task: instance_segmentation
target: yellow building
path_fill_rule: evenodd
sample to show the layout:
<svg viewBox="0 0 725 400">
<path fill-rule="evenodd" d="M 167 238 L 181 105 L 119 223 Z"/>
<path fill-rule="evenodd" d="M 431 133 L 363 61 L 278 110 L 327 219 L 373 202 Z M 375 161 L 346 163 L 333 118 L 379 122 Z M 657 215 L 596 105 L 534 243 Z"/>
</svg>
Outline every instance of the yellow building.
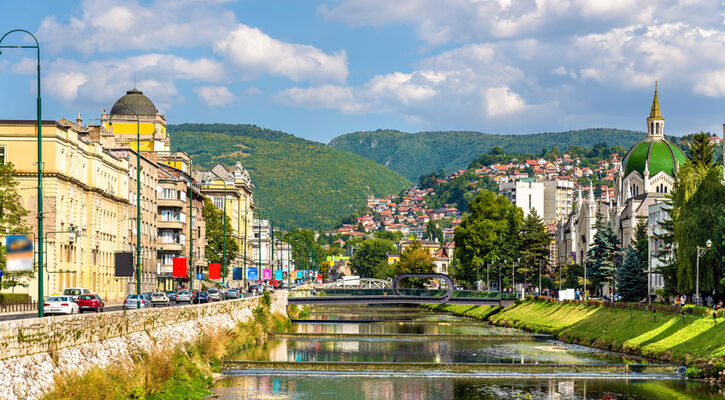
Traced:
<svg viewBox="0 0 725 400">
<path fill-rule="evenodd" d="M 141 152 L 170 151 L 170 143 L 167 133 L 165 116 L 159 113 L 154 104 L 140 91 L 134 88 L 130 90 L 115 103 L 108 114 L 105 109 L 101 116 L 100 121 L 103 137 L 109 137 L 118 144 L 124 144 L 133 149 L 137 148 L 137 113 L 139 118 L 138 132 L 140 132 Z"/>
<path fill-rule="evenodd" d="M 241 267 L 245 269 L 243 275 L 246 280 L 246 267 L 254 265 L 252 257 L 252 244 L 249 238 L 253 236 L 253 213 L 254 209 L 253 190 L 254 186 L 247 170 L 237 163 L 231 172 L 220 163 L 208 171 L 200 171 L 201 189 L 203 195 L 210 198 L 216 207 L 221 210 L 226 209 L 226 214 L 229 218 L 232 230 L 231 235 L 239 244 L 239 255 L 236 260 L 228 260 L 227 281 L 231 279 L 232 267 Z"/>
<path fill-rule="evenodd" d="M 89 130 L 64 119 L 57 121 L 44 121 L 42 134 L 43 148 L 43 184 L 44 230 L 47 239 L 45 247 L 45 296 L 60 292 L 65 288 L 74 287 L 86 288 L 108 300 L 121 300 L 126 294 L 127 278 L 115 279 L 114 274 L 114 253 L 127 248 L 129 165 L 127 161 L 106 151 L 100 143 L 89 140 Z M 30 211 L 26 221 L 33 232 L 37 232 L 37 168 L 36 163 L 37 144 L 36 121 L 6 121 L 0 121 L 0 142 L 5 162 L 11 162 L 15 165 L 19 192 L 26 208 Z M 26 288 L 14 288 L 15 292 L 26 292 L 37 301 L 37 276 Z"/>
</svg>

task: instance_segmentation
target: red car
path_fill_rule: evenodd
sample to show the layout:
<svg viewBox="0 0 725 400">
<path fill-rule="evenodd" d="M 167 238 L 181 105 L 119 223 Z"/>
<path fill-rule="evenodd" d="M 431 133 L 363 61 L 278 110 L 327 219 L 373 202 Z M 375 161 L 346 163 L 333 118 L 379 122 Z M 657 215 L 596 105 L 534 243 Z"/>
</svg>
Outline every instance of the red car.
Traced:
<svg viewBox="0 0 725 400">
<path fill-rule="evenodd" d="M 79 308 L 79 312 L 88 311 L 92 310 L 96 312 L 103 312 L 105 307 L 105 303 L 100 296 L 93 294 L 86 294 L 84 295 L 79 295 L 77 302 Z"/>
</svg>

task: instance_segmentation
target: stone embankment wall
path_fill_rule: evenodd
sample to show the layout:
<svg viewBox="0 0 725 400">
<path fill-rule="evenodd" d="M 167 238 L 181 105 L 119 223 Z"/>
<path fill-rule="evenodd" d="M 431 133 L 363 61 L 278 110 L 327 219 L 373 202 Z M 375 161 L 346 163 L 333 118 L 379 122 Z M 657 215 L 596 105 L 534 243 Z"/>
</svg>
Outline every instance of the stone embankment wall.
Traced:
<svg viewBox="0 0 725 400">
<path fill-rule="evenodd" d="M 95 314 L 86 314 L 6 321 L 0 322 L 0 399 L 38 399 L 52 388 L 55 374 L 66 372 L 82 373 L 93 367 L 102 367 L 128 360 L 134 355 L 149 351 L 153 348 L 172 348 L 186 342 L 192 342 L 204 332 L 220 328 L 231 329 L 239 322 L 244 322 L 252 318 L 252 309 L 259 305 L 261 297 L 255 297 L 229 301 L 181 307 L 157 308 Z M 286 314 L 287 291 L 278 291 L 273 296 L 272 312 Z"/>
</svg>

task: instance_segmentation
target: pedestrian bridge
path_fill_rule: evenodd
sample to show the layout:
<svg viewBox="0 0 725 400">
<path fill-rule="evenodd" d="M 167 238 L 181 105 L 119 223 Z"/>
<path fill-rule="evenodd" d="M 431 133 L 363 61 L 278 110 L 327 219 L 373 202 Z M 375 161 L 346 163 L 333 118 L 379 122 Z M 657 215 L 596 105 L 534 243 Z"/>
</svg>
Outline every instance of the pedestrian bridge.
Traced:
<svg viewBox="0 0 725 400">
<path fill-rule="evenodd" d="M 455 290 L 451 278 L 444 274 L 403 274 L 388 282 L 393 287 L 346 287 L 335 285 L 321 285 L 315 288 L 295 289 L 289 291 L 288 304 L 300 305 L 311 304 L 317 305 L 336 304 L 444 304 L 507 306 L 513 304 L 516 297 L 507 293 Z M 402 280 L 411 279 L 442 279 L 444 289 L 418 289 L 397 287 Z"/>
</svg>

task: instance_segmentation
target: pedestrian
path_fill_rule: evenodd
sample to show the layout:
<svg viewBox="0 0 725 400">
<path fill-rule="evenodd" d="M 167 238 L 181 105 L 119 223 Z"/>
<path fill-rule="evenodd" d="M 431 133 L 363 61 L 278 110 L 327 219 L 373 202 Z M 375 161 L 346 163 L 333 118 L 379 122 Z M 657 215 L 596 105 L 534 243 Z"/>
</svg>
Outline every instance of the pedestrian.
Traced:
<svg viewBox="0 0 725 400">
<path fill-rule="evenodd" d="M 680 304 L 680 297 L 681 296 L 677 295 L 675 297 L 675 306 L 679 306 Z"/>
<path fill-rule="evenodd" d="M 685 306 L 687 303 L 687 296 L 684 294 L 682 294 L 681 299 L 681 306 Z"/>
</svg>

